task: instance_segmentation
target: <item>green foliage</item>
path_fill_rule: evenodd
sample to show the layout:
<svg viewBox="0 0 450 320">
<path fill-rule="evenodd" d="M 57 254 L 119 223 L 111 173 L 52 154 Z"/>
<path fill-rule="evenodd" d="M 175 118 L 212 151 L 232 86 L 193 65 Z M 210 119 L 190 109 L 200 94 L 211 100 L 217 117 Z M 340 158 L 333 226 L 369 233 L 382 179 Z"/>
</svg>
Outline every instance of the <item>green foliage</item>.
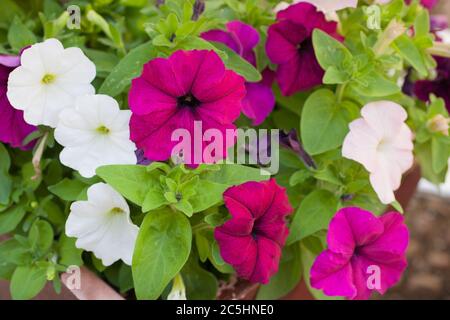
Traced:
<svg viewBox="0 0 450 320">
<path fill-rule="evenodd" d="M 337 102 L 334 94 L 330 91 L 326 89 L 321 89 L 312 94 L 305 103 L 302 113 L 300 128 L 301 138 L 306 151 L 311 155 L 316 155 L 339 147 L 342 143 L 346 134 L 348 133 L 348 119 L 345 112 Z"/>
<path fill-rule="evenodd" d="M 136 294 L 139 299 L 157 299 L 170 281 L 182 268 L 188 259 L 191 248 L 191 241 L 192 237 L 190 224 L 186 217 L 180 213 L 171 211 L 169 208 L 148 213 L 144 219 L 139 232 L 133 257 L 132 270 Z"/>
</svg>

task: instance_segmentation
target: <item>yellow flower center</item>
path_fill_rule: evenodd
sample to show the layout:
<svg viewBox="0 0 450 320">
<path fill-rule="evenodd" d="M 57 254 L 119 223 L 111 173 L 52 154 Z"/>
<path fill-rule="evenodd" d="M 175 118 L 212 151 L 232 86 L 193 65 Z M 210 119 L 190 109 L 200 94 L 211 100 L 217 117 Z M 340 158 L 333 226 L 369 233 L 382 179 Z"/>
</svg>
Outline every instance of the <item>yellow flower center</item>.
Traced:
<svg viewBox="0 0 450 320">
<path fill-rule="evenodd" d="M 42 79 L 41 82 L 44 84 L 51 84 L 55 79 L 55 75 L 51 74 L 45 74 Z"/>
<path fill-rule="evenodd" d="M 122 214 L 126 212 L 122 209 L 118 207 L 113 207 L 115 208 L 111 209 L 110 213 L 115 215 L 118 214 Z"/>
<path fill-rule="evenodd" d="M 110 131 L 110 129 L 103 125 L 99 127 L 95 130 L 101 134 L 104 134 L 105 135 L 109 133 Z"/>
</svg>

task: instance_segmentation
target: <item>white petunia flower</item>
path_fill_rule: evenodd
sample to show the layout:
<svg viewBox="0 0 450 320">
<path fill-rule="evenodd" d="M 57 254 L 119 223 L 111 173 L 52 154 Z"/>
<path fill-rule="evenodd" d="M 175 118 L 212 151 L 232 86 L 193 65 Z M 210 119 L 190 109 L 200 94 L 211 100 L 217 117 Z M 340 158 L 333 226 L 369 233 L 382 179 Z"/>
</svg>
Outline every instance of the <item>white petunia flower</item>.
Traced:
<svg viewBox="0 0 450 320">
<path fill-rule="evenodd" d="M 52 127 L 57 125 L 59 113 L 64 109 L 73 106 L 74 98 L 80 95 L 95 93 L 94 87 L 90 84 L 96 75 L 96 69 L 94 63 L 87 58 L 79 48 L 73 47 L 65 49 L 57 39 L 49 39 L 41 43 L 36 44 L 23 51 L 21 58 L 21 65 L 10 73 L 8 83 L 7 97 L 14 108 L 24 111 L 24 118 L 27 123 L 34 125 L 46 125 Z"/>
<path fill-rule="evenodd" d="M 63 110 L 60 115 L 60 121 L 57 126 L 55 132 L 55 138 L 58 143 L 65 147 L 60 154 L 60 160 L 63 164 L 80 172 L 81 176 L 89 178 L 95 175 L 95 169 L 103 165 L 116 164 L 136 164 L 135 145 L 130 139 L 129 122 L 131 115 L 131 111 L 127 110 L 120 110 L 117 102 L 111 97 L 104 95 L 87 95 L 76 98 L 74 108 Z"/>
<path fill-rule="evenodd" d="M 93 252 L 95 256 L 102 260 L 103 265 L 108 266 L 121 259 L 127 264 L 131 265 L 134 248 L 139 228 L 130 221 L 130 214 L 129 207 L 124 198 L 110 186 L 104 183 L 98 183 L 91 186 L 88 190 L 88 201 L 77 201 L 71 204 L 69 217 L 66 222 L 66 236 L 77 238 L 75 247 Z"/>
<path fill-rule="evenodd" d="M 350 131 L 344 140 L 342 152 L 343 157 L 354 160 L 362 164 L 370 172 L 370 181 L 382 204 L 388 204 L 394 202 L 395 198 L 393 191 L 398 189 L 400 185 L 402 174 L 412 167 L 413 163 L 413 134 L 405 122 L 407 115 L 406 111 L 398 104 L 388 101 L 379 101 L 367 104 L 361 111 L 362 118 L 357 119 L 350 123 Z"/>
</svg>

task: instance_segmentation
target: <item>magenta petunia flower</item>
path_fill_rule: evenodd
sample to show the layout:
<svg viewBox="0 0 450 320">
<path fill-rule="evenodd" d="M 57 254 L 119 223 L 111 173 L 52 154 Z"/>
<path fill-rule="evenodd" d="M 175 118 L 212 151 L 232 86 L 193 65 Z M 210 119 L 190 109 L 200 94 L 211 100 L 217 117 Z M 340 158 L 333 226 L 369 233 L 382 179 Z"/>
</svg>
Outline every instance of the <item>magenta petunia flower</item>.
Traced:
<svg viewBox="0 0 450 320">
<path fill-rule="evenodd" d="M 20 57 L 12 56 L 4 56 L 0 56 L 0 118 L 1 122 L 0 129 L 0 141 L 11 145 L 12 147 L 26 150 L 32 147 L 34 143 L 30 143 L 24 147 L 23 141 L 30 133 L 36 130 L 36 127 L 28 124 L 24 121 L 23 112 L 12 107 L 6 95 L 8 79 L 10 72 L 20 65 Z"/>
<path fill-rule="evenodd" d="M 438 0 L 423 0 L 419 1 L 423 4 L 421 5 L 430 10 L 440 1 Z M 411 3 L 411 0 L 406 0 L 406 3 L 409 4 Z"/>
<path fill-rule="evenodd" d="M 444 99 L 446 104 L 447 109 L 448 109 L 450 113 L 450 90 L 449 92 L 450 84 L 450 59 L 447 58 L 435 57 L 438 65 L 437 68 L 437 77 L 433 80 L 420 80 L 414 83 L 414 94 L 421 100 L 425 101 L 429 101 L 430 94 L 434 94 L 439 97 Z"/>
<path fill-rule="evenodd" d="M 340 39 L 336 32 L 337 26 L 336 22 L 327 21 L 323 13 L 318 11 L 314 6 L 308 3 L 301 2 L 290 6 L 288 8 L 277 13 L 277 22 L 269 27 L 266 48 L 267 54 L 272 63 L 277 64 L 276 77 L 278 83 L 283 94 L 288 96 L 300 91 L 307 90 L 321 84 L 324 73 L 315 56 L 312 40 L 312 33 L 314 29 L 319 29 L 338 39 Z"/>
<path fill-rule="evenodd" d="M 254 49 L 259 42 L 259 34 L 253 27 L 240 21 L 231 21 L 226 24 L 227 30 L 213 30 L 205 32 L 200 36 L 205 40 L 223 43 L 241 56 L 254 66 L 256 66 L 256 57 Z M 247 94 L 243 102 L 243 113 L 249 118 L 253 120 L 253 125 L 260 125 L 272 111 L 275 105 L 275 98 L 271 88 L 273 80 L 272 71 L 266 69 L 263 73 L 263 79 L 257 83 L 246 82 L 246 86 Z"/>
<path fill-rule="evenodd" d="M 194 137 L 194 131 L 199 129 L 194 125 L 194 121 L 201 121 L 201 135 L 208 129 L 217 129 L 225 136 L 226 129 L 235 129 L 233 122 L 239 117 L 242 106 L 242 101 L 246 93 L 244 79 L 233 71 L 225 69 L 223 62 L 215 52 L 203 50 L 184 51 L 178 50 L 168 58 L 157 58 L 150 61 L 145 65 L 141 76 L 133 80 L 129 94 L 129 103 L 132 114 L 130 122 L 131 140 L 135 142 L 138 148 L 143 149 L 146 158 L 153 161 L 163 161 L 171 157 L 173 149 L 179 142 L 171 140 L 172 134 L 176 129 L 186 129 Z M 223 155 L 226 156 L 226 150 L 229 146 L 224 142 Z M 208 142 L 202 142 L 202 151 L 208 146 Z M 190 159 L 185 158 L 187 163 L 196 164 Z M 203 162 L 209 162 L 207 158 Z"/>
<path fill-rule="evenodd" d="M 285 189 L 279 186 L 274 179 L 262 182 L 249 182 L 227 189 L 224 194 L 224 200 L 232 218 L 221 226 L 216 228 L 214 235 L 218 243 L 223 260 L 234 267 L 239 277 L 246 279 L 252 282 L 267 283 L 272 275 L 277 272 L 282 249 L 289 231 L 285 219 L 293 210 L 289 202 Z"/>
<path fill-rule="evenodd" d="M 398 282 L 407 265 L 405 253 L 408 245 L 409 234 L 402 215 L 396 212 L 391 212 L 378 217 L 367 211 L 354 207 L 342 208 L 335 216 L 330 223 L 327 238 L 328 249 L 321 253 L 316 259 L 311 269 L 311 284 L 314 288 L 322 289 L 327 296 L 343 296 L 353 299 L 368 299 L 374 289 L 382 294 Z"/>
</svg>

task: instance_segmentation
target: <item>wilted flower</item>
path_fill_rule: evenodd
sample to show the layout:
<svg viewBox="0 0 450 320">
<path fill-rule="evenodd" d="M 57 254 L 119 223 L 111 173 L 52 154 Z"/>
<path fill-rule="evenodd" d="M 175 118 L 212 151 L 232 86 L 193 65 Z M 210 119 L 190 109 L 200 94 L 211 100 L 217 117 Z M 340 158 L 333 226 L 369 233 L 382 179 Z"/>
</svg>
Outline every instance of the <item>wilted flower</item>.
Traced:
<svg viewBox="0 0 450 320">
<path fill-rule="evenodd" d="M 439 132 L 446 136 L 449 136 L 449 127 L 450 119 L 446 118 L 442 115 L 438 114 L 427 122 L 427 126 L 430 131 L 433 132 Z"/>
</svg>

